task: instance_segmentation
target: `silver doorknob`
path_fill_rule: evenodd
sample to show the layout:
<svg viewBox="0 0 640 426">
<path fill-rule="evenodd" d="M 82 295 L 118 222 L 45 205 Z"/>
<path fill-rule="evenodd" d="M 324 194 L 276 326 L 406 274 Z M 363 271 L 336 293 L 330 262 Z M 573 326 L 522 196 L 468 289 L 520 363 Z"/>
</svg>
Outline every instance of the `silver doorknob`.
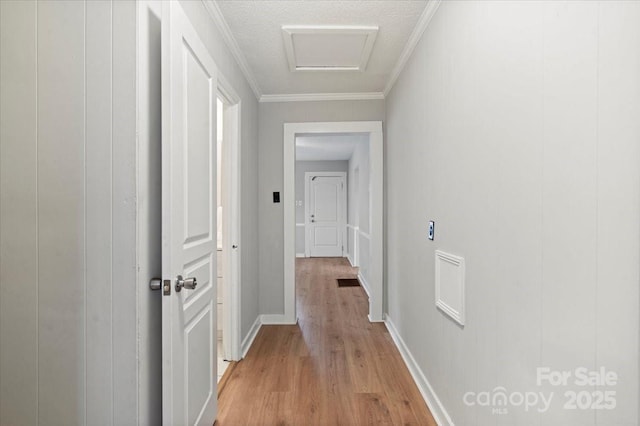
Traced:
<svg viewBox="0 0 640 426">
<path fill-rule="evenodd" d="M 196 277 L 187 278 L 185 279 L 180 275 L 178 275 L 176 279 L 176 283 L 175 288 L 176 292 L 180 292 L 182 288 L 193 290 L 195 289 L 197 285 L 197 281 Z"/>
</svg>

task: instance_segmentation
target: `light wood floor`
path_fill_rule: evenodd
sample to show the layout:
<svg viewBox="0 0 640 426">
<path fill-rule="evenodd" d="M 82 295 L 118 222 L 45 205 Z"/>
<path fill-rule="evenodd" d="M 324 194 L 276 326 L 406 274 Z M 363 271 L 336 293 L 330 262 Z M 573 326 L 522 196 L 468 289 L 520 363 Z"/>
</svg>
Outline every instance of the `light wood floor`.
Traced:
<svg viewBox="0 0 640 426">
<path fill-rule="evenodd" d="M 219 397 L 218 426 L 268 425 L 436 425 L 383 323 L 369 323 L 367 318 L 368 308 L 367 296 L 361 287 L 337 287 L 336 278 L 355 278 L 355 270 L 342 258 L 296 259 L 297 309 L 299 324 L 295 326 L 263 326 L 245 359 L 234 366 Z"/>
</svg>

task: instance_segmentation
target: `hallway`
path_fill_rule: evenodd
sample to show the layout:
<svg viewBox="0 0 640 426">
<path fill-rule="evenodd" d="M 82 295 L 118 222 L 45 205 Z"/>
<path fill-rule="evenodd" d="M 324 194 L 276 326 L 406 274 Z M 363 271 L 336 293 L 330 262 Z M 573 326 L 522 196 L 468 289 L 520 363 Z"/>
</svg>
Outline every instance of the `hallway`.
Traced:
<svg viewBox="0 0 640 426">
<path fill-rule="evenodd" d="M 218 425 L 378 425 L 382 424 L 423 425 L 436 425 L 383 323 L 369 323 L 367 319 L 367 296 L 361 287 L 337 287 L 336 278 L 355 278 L 355 271 L 344 258 L 296 259 L 297 306 L 299 321 L 298 326 L 263 326 L 246 358 L 235 367 L 219 398 Z"/>
</svg>

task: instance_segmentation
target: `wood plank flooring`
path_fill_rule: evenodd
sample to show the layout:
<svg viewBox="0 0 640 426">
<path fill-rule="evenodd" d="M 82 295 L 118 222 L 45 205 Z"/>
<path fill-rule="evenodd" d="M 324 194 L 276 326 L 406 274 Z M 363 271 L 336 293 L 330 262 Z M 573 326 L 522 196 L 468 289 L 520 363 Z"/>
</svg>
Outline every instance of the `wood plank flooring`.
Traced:
<svg viewBox="0 0 640 426">
<path fill-rule="evenodd" d="M 296 295 L 299 324 L 294 326 L 263 326 L 246 357 L 231 370 L 220 398 L 217 426 L 266 425 L 411 425 L 430 426 L 436 424 L 383 323 L 368 323 L 368 299 L 362 287 L 337 287 L 336 278 L 354 278 L 357 272 L 342 258 L 296 259 Z"/>
</svg>

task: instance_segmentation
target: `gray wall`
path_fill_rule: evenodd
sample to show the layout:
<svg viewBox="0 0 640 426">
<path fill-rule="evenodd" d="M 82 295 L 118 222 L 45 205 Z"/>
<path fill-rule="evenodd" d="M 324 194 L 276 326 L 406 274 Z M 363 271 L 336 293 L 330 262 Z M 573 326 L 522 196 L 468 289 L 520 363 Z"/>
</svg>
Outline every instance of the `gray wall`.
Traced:
<svg viewBox="0 0 640 426">
<path fill-rule="evenodd" d="M 137 417 L 136 284 L 136 6 L 134 2 L 1 2 L 0 7 L 0 372 L 0 425 L 56 424 L 134 424 Z"/>
<path fill-rule="evenodd" d="M 388 314 L 456 425 L 507 424 L 638 425 L 638 322 L 640 234 L 640 49 L 640 2 L 478 2 L 443 2 L 387 100 L 386 180 L 388 263 Z M 460 328 L 434 307 L 434 249 L 441 249 L 466 258 L 466 327 Z M 510 407 L 507 415 L 495 416 L 488 407 L 466 407 L 461 399 L 466 391 L 491 391 L 498 385 L 510 391 L 555 391 L 555 400 L 546 414 Z M 536 368 L 545 366 L 557 370 L 606 367 L 619 375 L 617 387 L 536 387 Z M 567 390 L 616 390 L 618 406 L 613 410 L 566 410 L 562 408 Z M 435 242 L 426 239 L 427 220 L 436 220 Z"/>
<path fill-rule="evenodd" d="M 324 101 L 320 102 L 303 102 L 259 103 L 259 182 L 258 186 L 259 242 L 260 314 L 280 314 L 284 313 L 283 274 L 283 205 L 272 203 L 272 192 L 283 190 L 283 124 L 287 122 L 373 121 L 381 121 L 384 117 L 384 101 Z"/>
<path fill-rule="evenodd" d="M 331 172 L 335 171 L 348 172 L 348 161 L 296 161 L 295 170 L 295 185 L 296 201 L 302 201 L 302 206 L 296 206 L 296 254 L 305 254 L 305 230 L 304 226 L 298 226 L 298 224 L 305 224 L 305 172 L 317 172 L 326 171 Z"/>
<path fill-rule="evenodd" d="M 259 313 L 258 300 L 259 291 L 258 264 L 258 183 L 258 103 L 251 89 L 213 21 L 201 1 L 182 0 L 181 5 L 216 62 L 218 69 L 241 98 L 241 174 L 240 178 L 242 187 L 241 204 L 241 238 L 240 247 L 242 259 L 241 272 L 241 311 L 242 333 L 241 340 L 247 336 Z"/>
<path fill-rule="evenodd" d="M 370 213 L 369 198 L 369 142 L 368 137 L 361 137 L 356 146 L 353 154 L 348 163 L 350 181 L 348 187 L 348 193 L 349 197 L 348 204 L 348 219 L 347 223 L 354 226 L 363 227 L 366 232 L 369 232 Z M 357 168 L 358 172 L 358 183 L 352 178 Z"/>
</svg>

